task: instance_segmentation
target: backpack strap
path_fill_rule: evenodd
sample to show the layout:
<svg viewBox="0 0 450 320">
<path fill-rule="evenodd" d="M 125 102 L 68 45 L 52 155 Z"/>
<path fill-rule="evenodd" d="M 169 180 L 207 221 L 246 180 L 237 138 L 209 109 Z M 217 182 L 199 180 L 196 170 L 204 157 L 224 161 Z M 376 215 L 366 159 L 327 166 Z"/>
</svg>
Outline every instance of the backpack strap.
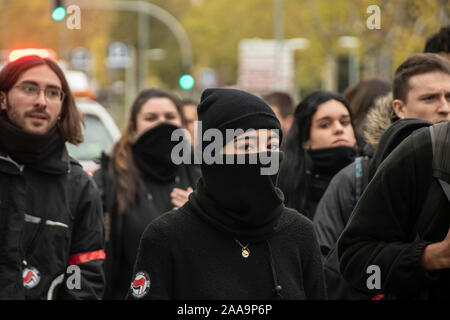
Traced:
<svg viewBox="0 0 450 320">
<path fill-rule="evenodd" d="M 356 181 L 355 186 L 355 202 L 356 204 L 359 200 L 361 196 L 363 187 L 363 177 L 362 179 L 363 174 L 362 161 L 363 157 L 357 157 L 355 160 L 355 177 Z"/>
<path fill-rule="evenodd" d="M 433 177 L 437 178 L 448 200 L 450 201 L 450 184 L 449 186 L 450 178 L 450 147 L 445 147 L 447 144 L 450 146 L 450 127 L 449 123 L 439 123 L 441 124 L 436 124 L 429 127 L 432 144 L 433 155 L 432 172 Z"/>
<path fill-rule="evenodd" d="M 354 206 L 358 202 L 364 190 L 368 184 L 369 183 L 368 178 L 368 168 L 369 158 L 366 156 L 362 156 L 355 158 L 355 191 Z"/>
</svg>

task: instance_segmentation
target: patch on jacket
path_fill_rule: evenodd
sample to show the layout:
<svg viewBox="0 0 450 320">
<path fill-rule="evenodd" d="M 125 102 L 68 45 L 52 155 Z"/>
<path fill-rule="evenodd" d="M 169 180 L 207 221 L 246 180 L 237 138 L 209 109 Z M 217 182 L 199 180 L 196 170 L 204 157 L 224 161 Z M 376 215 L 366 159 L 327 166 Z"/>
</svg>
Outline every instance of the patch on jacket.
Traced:
<svg viewBox="0 0 450 320">
<path fill-rule="evenodd" d="M 23 278 L 23 284 L 26 289 L 31 289 L 35 287 L 39 284 L 40 280 L 40 274 L 38 270 L 36 268 L 32 267 L 28 267 L 24 269 L 22 274 Z"/>
<path fill-rule="evenodd" d="M 150 288 L 150 278 L 146 272 L 140 271 L 141 272 L 137 272 L 136 276 L 135 276 L 133 281 L 131 284 L 131 291 L 132 295 L 136 298 L 141 298 L 145 296 L 148 292 Z"/>
</svg>

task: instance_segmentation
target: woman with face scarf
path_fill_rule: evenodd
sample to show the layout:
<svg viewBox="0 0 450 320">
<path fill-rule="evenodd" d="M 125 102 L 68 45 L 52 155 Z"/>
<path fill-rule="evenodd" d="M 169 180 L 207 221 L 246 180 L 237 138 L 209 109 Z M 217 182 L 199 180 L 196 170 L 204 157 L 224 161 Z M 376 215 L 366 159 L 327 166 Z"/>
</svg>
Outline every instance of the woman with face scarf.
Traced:
<svg viewBox="0 0 450 320">
<path fill-rule="evenodd" d="M 318 91 L 311 94 L 299 103 L 294 114 L 294 122 L 283 146 L 285 154 L 285 160 L 281 166 L 278 185 L 286 197 L 286 205 L 295 209 L 312 220 L 318 203 L 332 178 L 335 174 L 354 160 L 357 150 L 357 142 L 353 129 L 350 109 L 345 99 L 334 93 L 322 91 Z"/>
<path fill-rule="evenodd" d="M 102 160 L 102 168 L 93 175 L 102 192 L 105 223 L 107 256 L 105 265 L 107 281 L 106 299 L 123 299 L 128 289 L 137 252 L 139 240 L 145 228 L 154 218 L 183 204 L 199 176 L 198 170 L 190 165 L 175 165 L 171 160 L 171 149 L 179 142 L 171 141 L 172 133 L 183 125 L 180 100 L 170 92 L 162 89 L 153 88 L 142 91 L 135 100 L 131 108 L 129 121 L 121 138 L 112 150 L 110 157 L 103 155 Z M 186 137 L 186 144 L 190 139 Z"/>
<path fill-rule="evenodd" d="M 201 177 L 194 192 L 190 194 L 188 202 L 176 211 L 169 212 L 156 219 L 148 226 L 141 239 L 132 281 L 127 298 L 132 299 L 181 300 L 190 299 L 235 300 L 252 299 L 256 300 L 279 299 L 325 299 L 325 292 L 320 254 L 311 221 L 294 210 L 285 207 L 283 194 L 275 185 L 281 154 L 278 147 L 282 137 L 281 126 L 271 108 L 262 99 L 240 90 L 211 88 L 204 91 L 197 110 L 204 138 L 199 146 L 202 152 Z M 220 135 L 207 141 L 206 136 L 214 130 Z M 233 135 L 227 135 L 230 129 L 237 130 Z M 211 143 L 219 147 L 212 151 Z"/>
</svg>

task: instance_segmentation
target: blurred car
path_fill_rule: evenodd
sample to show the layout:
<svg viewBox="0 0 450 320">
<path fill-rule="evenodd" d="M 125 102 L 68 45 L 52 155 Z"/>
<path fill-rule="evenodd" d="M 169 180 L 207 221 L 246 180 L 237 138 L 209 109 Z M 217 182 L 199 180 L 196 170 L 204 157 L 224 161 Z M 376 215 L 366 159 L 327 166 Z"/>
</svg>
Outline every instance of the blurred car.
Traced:
<svg viewBox="0 0 450 320">
<path fill-rule="evenodd" d="M 84 141 L 76 146 L 70 143 L 66 143 L 69 154 L 80 162 L 86 172 L 91 175 L 100 167 L 100 157 L 102 152 L 108 153 L 120 137 L 121 135 L 120 131 L 112 118 L 105 108 L 97 102 L 87 97 L 78 97 L 76 100 L 77 107 L 83 115 L 85 124 L 85 128 L 83 128 L 83 133 Z"/>
</svg>

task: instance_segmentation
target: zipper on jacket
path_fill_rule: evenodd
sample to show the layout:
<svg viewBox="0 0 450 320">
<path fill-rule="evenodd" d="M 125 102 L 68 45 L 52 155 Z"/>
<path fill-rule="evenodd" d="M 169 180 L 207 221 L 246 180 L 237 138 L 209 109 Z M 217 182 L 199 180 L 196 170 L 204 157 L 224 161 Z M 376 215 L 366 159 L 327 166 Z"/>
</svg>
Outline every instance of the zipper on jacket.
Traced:
<svg viewBox="0 0 450 320">
<path fill-rule="evenodd" d="M 0 156 L 0 160 L 3 160 L 7 162 L 11 163 L 18 168 L 21 173 L 23 172 L 24 166 L 25 165 L 20 165 L 16 162 L 10 158 L 8 157 Z"/>
</svg>

